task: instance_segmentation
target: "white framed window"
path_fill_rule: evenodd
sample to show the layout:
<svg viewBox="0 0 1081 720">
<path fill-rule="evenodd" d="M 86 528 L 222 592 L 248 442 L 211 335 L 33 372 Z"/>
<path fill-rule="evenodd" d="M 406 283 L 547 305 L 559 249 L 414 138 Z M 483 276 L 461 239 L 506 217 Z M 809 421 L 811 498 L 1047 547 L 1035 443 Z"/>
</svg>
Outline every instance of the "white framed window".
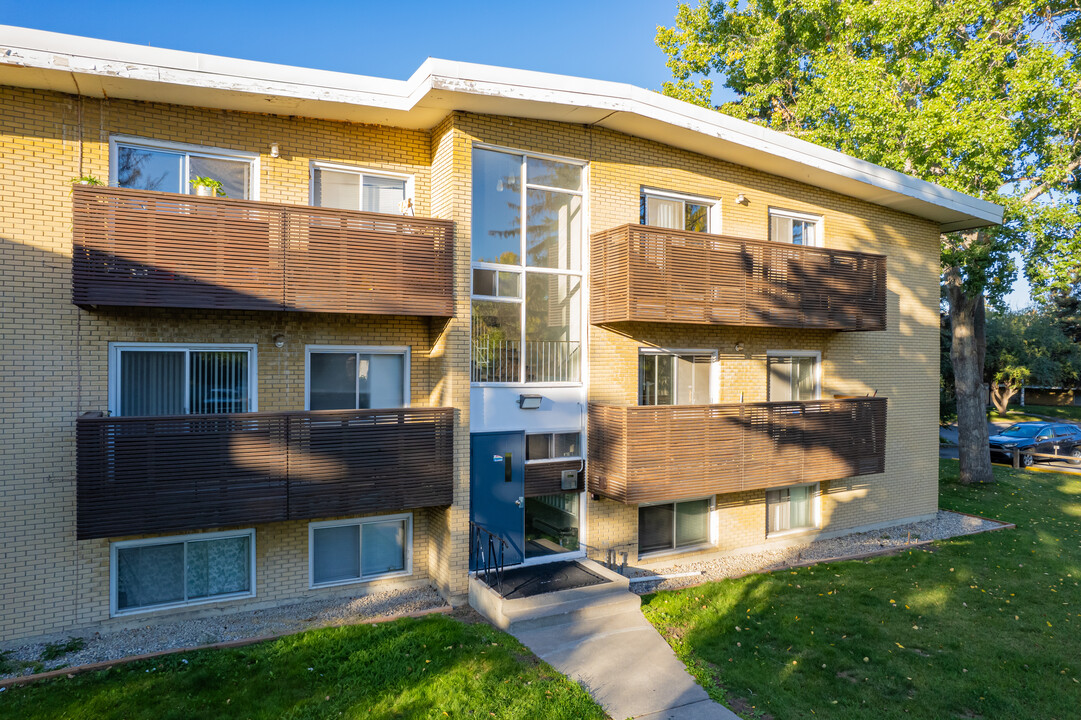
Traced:
<svg viewBox="0 0 1081 720">
<path fill-rule="evenodd" d="M 638 380 L 639 386 L 639 405 L 673 405 L 710 404 L 717 395 L 714 389 L 718 382 L 715 362 L 717 357 L 716 351 L 706 350 L 671 350 L 648 348 L 640 348 Z"/>
<path fill-rule="evenodd" d="M 471 378 L 474 383 L 514 385 L 523 383 L 576 384 L 581 383 L 583 324 L 583 235 L 587 226 L 585 218 L 586 164 L 580 161 L 475 145 L 472 154 L 472 306 Z"/>
<path fill-rule="evenodd" d="M 309 524 L 309 583 L 312 588 L 340 585 L 411 574 L 413 518 L 411 513 L 368 517 L 357 519 L 313 522 Z"/>
<path fill-rule="evenodd" d="M 769 350 L 767 354 L 767 401 L 772 402 L 810 401 L 820 399 L 821 387 L 821 353 L 817 351 L 791 350 Z"/>
<path fill-rule="evenodd" d="M 404 202 L 414 199 L 414 179 L 411 175 L 317 161 L 312 161 L 310 169 L 310 204 L 315 206 L 399 215 L 403 213 Z"/>
<path fill-rule="evenodd" d="M 822 234 L 823 218 L 819 216 L 773 208 L 769 208 L 769 241 L 787 243 L 798 245 L 817 246 L 822 246 Z"/>
<path fill-rule="evenodd" d="M 310 345 L 306 347 L 305 368 L 305 410 L 345 410 L 408 407 L 410 398 L 410 348 L 406 346 L 336 346 Z"/>
<path fill-rule="evenodd" d="M 717 199 L 695 196 L 655 189 L 642 188 L 640 198 L 640 224 L 671 229 L 718 234 L 721 232 L 721 205 Z"/>
<path fill-rule="evenodd" d="M 187 194 L 195 194 L 191 181 L 198 177 L 205 177 L 221 182 L 224 196 L 236 199 L 258 199 L 259 157 L 257 153 L 182 143 L 176 143 L 123 135 L 115 135 L 110 138 L 110 186 Z"/>
<path fill-rule="evenodd" d="M 553 461 L 560 461 L 582 459 L 581 434 L 579 430 L 563 432 L 526 433 L 526 462 Z"/>
<path fill-rule="evenodd" d="M 108 401 L 110 414 L 120 416 L 153 416 L 257 412 L 257 361 L 255 344 L 187 344 L 114 342 L 109 344 L 109 378 Z"/>
<path fill-rule="evenodd" d="M 766 490 L 767 519 L 767 535 L 771 536 L 779 533 L 794 532 L 820 527 L 820 495 L 818 483 L 792 486 L 773 490 Z"/>
<path fill-rule="evenodd" d="M 714 541 L 712 515 L 715 508 L 715 497 L 674 502 L 639 505 L 638 510 L 638 556 L 660 553 L 690 550 L 711 545 Z"/>
<path fill-rule="evenodd" d="M 110 603 L 112 616 L 194 605 L 255 596 L 255 531 L 251 528 L 242 530 L 183 535 L 113 542 L 110 546 Z"/>
</svg>

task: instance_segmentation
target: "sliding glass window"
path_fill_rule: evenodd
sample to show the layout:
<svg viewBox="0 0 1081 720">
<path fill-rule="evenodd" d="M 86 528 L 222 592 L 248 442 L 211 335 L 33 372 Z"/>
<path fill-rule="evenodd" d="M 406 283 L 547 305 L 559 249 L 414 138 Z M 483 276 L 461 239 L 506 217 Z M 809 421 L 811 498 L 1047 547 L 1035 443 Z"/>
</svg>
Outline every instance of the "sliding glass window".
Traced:
<svg viewBox="0 0 1081 720">
<path fill-rule="evenodd" d="M 472 382 L 501 383 L 580 382 L 582 318 L 582 255 L 584 172 L 581 164 L 486 149 L 473 150 L 472 321 Z"/>
</svg>

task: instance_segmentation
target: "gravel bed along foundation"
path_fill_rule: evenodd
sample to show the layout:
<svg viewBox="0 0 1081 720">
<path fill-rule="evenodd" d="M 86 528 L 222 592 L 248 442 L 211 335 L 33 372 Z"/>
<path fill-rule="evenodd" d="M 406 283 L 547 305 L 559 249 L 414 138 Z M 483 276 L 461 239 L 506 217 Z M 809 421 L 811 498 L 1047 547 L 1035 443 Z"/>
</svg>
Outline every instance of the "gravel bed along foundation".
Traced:
<svg viewBox="0 0 1081 720">
<path fill-rule="evenodd" d="M 940 510 L 935 518 L 876 530 L 771 549 L 727 555 L 705 560 L 686 559 L 674 561 L 670 564 L 653 566 L 649 568 L 628 568 L 628 574 L 632 578 L 631 589 L 640 594 L 689 586 L 712 580 L 717 580 L 778 569 L 796 564 L 855 556 L 891 549 L 902 549 L 915 543 L 966 535 L 1004 527 L 1006 523 Z M 634 579 L 683 573 L 681 577 L 659 578 L 653 581 Z"/>
<path fill-rule="evenodd" d="M 173 649 L 186 648 L 257 637 L 288 634 L 314 628 L 352 624 L 368 618 L 412 613 L 448 605 L 430 586 L 370 594 L 352 598 L 310 601 L 261 610 L 237 612 L 170 622 L 159 622 L 140 627 L 104 631 L 82 636 L 82 648 L 48 661 L 40 659 L 47 646 L 43 643 L 29 644 L 11 649 L 0 656 L 0 667 L 15 668 L 15 673 L 0 674 L 0 679 L 43 672 L 61 667 L 76 666 Z"/>
</svg>

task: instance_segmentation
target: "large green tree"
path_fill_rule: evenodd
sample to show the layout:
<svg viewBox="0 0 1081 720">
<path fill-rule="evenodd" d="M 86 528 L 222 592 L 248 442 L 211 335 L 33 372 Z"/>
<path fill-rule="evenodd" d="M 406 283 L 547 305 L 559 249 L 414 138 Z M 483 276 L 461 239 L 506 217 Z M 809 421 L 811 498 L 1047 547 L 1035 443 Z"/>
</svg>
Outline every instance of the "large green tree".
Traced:
<svg viewBox="0 0 1081 720">
<path fill-rule="evenodd" d="M 1004 226 L 942 235 L 941 252 L 943 294 L 949 306 L 960 443 L 961 479 L 966 482 L 991 482 L 979 325 L 985 298 L 997 305 L 1016 278 L 1011 252 L 1021 252 L 1026 261 L 1026 273 L 1038 292 L 1068 286 L 1078 278 L 1081 259 L 1078 169 L 1081 165 L 1081 59 L 1074 53 L 1081 30 L 1080 0 L 735 0 L 724 2 L 703 0 L 699 6 L 679 5 L 675 26 L 658 28 L 657 43 L 666 52 L 674 80 L 665 84 L 664 93 L 710 108 L 713 73 L 737 98 L 716 108 L 721 111 L 1005 206 Z"/>
<path fill-rule="evenodd" d="M 990 385 L 992 399 L 998 411 L 1005 414 L 1009 401 L 1026 385 L 1059 386 L 1075 386 L 1081 373 L 1081 347 L 1064 333 L 1053 314 L 1036 310 L 1008 311 L 991 313 L 987 323 L 987 357 L 985 378 Z"/>
</svg>

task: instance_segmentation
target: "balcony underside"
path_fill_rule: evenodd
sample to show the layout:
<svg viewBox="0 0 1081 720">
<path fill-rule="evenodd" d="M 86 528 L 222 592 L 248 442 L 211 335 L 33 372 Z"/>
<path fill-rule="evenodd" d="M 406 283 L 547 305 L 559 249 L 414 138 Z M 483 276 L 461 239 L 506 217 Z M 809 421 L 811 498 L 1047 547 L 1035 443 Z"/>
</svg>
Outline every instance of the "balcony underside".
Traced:
<svg viewBox="0 0 1081 720">
<path fill-rule="evenodd" d="M 453 315 L 453 225 L 450 221 L 323 208 L 76 185 L 74 189 L 73 302 L 82 305 L 230 309 L 433 316 Z"/>
<path fill-rule="evenodd" d="M 189 530 L 448 505 L 452 498 L 452 408 L 405 408 L 401 409 L 143 417 L 80 418 L 77 422 L 77 536 L 82 539 Z"/>
<path fill-rule="evenodd" d="M 589 404 L 588 486 L 591 492 L 625 503 L 634 504 L 700 497 L 881 473 L 885 468 L 886 398 L 863 398 L 829 401 L 671 406 L 621 407 Z"/>
<path fill-rule="evenodd" d="M 591 236 L 591 323 L 649 322 L 820 329 L 847 331 L 882 330 L 886 328 L 886 257 L 879 255 L 745 239 L 637 225 L 625 225 Z"/>
</svg>

